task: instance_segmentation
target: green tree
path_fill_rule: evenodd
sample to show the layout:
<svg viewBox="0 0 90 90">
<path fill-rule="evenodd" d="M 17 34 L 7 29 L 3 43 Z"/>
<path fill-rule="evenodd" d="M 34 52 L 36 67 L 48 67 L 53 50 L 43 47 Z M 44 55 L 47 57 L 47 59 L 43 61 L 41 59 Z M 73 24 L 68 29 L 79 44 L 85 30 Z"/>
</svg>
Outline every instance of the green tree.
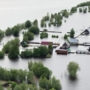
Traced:
<svg viewBox="0 0 90 90">
<path fill-rule="evenodd" d="M 8 27 L 6 30 L 5 35 L 8 36 L 12 35 L 12 29 Z"/>
<path fill-rule="evenodd" d="M 32 25 L 30 21 L 28 19 L 25 23 L 25 28 L 30 28 Z"/>
<path fill-rule="evenodd" d="M 36 26 L 31 26 L 33 27 L 29 28 L 29 32 L 33 32 L 32 33 L 37 35 L 38 33 L 39 35 L 39 31 L 40 31 L 38 27 Z"/>
<path fill-rule="evenodd" d="M 41 34 L 40 32 L 40 37 L 41 39 L 46 38 L 48 38 L 48 33 L 44 32 L 42 32 Z"/>
<path fill-rule="evenodd" d="M 70 37 L 73 38 L 74 38 L 75 32 L 73 28 L 72 28 L 70 32 Z"/>
<path fill-rule="evenodd" d="M 69 74 L 70 78 L 72 79 L 76 79 L 76 76 L 78 75 L 76 75 L 79 68 L 79 65 L 75 62 L 70 62 L 68 65 L 68 69 L 67 67 Z"/>
<path fill-rule="evenodd" d="M 16 37 L 18 37 L 19 36 L 20 28 L 19 26 L 14 26 L 12 29 L 12 34 Z"/>
<path fill-rule="evenodd" d="M 26 51 L 22 51 L 20 56 L 22 57 L 20 58 L 31 58 L 33 56 L 33 52 L 30 50 L 24 50 Z"/>
</svg>

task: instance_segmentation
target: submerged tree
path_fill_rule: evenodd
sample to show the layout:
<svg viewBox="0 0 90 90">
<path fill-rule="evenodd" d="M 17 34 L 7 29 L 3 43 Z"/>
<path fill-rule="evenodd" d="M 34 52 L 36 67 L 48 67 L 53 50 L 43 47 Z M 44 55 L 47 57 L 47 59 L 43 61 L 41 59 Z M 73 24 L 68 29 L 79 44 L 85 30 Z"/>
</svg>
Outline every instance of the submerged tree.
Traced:
<svg viewBox="0 0 90 90">
<path fill-rule="evenodd" d="M 79 65 L 75 62 L 70 62 L 68 65 L 68 69 L 67 67 L 69 74 L 69 75 L 71 79 L 76 79 L 77 75 L 76 76 L 78 69 L 79 71 Z"/>
</svg>

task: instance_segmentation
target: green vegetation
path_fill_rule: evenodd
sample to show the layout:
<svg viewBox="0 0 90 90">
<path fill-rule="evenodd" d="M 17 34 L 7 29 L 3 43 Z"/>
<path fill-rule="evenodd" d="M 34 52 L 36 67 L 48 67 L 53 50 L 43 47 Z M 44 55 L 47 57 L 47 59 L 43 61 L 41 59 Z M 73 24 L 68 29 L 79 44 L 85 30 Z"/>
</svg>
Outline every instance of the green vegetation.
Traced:
<svg viewBox="0 0 90 90">
<path fill-rule="evenodd" d="M 34 34 L 31 32 L 25 32 L 23 37 L 23 41 L 26 42 L 30 41 L 34 39 Z"/>
<path fill-rule="evenodd" d="M 33 25 L 37 27 L 38 27 L 38 20 L 37 19 L 33 21 Z"/>
<path fill-rule="evenodd" d="M 42 32 L 41 34 L 40 32 L 40 37 L 41 39 L 46 38 L 48 38 L 48 33 L 44 32 Z"/>
<path fill-rule="evenodd" d="M 69 17 L 69 13 L 66 9 L 61 11 L 62 12 L 62 16 L 68 18 Z"/>
<path fill-rule="evenodd" d="M 72 28 L 70 32 L 70 37 L 73 38 L 74 38 L 75 32 L 73 28 Z"/>
<path fill-rule="evenodd" d="M 12 29 L 8 27 L 6 30 L 5 35 L 8 36 L 12 35 Z"/>
<path fill-rule="evenodd" d="M 30 28 L 32 25 L 30 21 L 28 19 L 25 23 L 25 28 Z"/>
<path fill-rule="evenodd" d="M 0 31 L 0 42 L 2 40 L 4 36 L 4 33 L 1 29 Z"/>
<path fill-rule="evenodd" d="M 57 81 L 55 77 L 52 78 L 48 80 L 47 78 L 40 78 L 39 84 L 41 88 L 45 89 L 46 90 L 61 90 L 61 85 L 58 79 Z"/>
<path fill-rule="evenodd" d="M 8 44 L 4 45 L 3 50 L 3 52 L 7 53 L 9 58 L 12 59 L 17 59 L 19 54 L 19 40 L 17 39 L 13 39 L 15 40 L 12 40 L 6 43 Z"/>
<path fill-rule="evenodd" d="M 34 48 L 33 53 L 33 57 L 38 58 L 46 58 L 48 54 L 48 48 L 45 46 L 41 46 L 38 48 Z"/>
<path fill-rule="evenodd" d="M 38 27 L 36 26 L 31 26 L 33 27 L 29 28 L 29 32 L 31 32 L 36 35 L 39 34 L 39 30 L 40 31 Z"/>
<path fill-rule="evenodd" d="M 64 40 L 67 40 L 68 39 L 68 35 L 66 33 L 64 36 Z"/>
<path fill-rule="evenodd" d="M 58 38 L 60 36 L 56 35 L 52 35 L 52 38 Z"/>
<path fill-rule="evenodd" d="M 68 69 L 69 75 L 71 79 L 76 79 L 77 75 L 76 75 L 79 68 L 79 65 L 78 64 L 74 62 L 70 62 L 68 65 Z"/>
<path fill-rule="evenodd" d="M 26 51 L 22 51 L 20 56 L 22 57 L 20 58 L 31 58 L 33 56 L 33 52 L 30 50 L 24 50 Z"/>
<path fill-rule="evenodd" d="M 12 32 L 13 36 L 18 37 L 19 36 L 20 28 L 17 24 L 16 27 L 15 25 L 12 29 Z"/>
<path fill-rule="evenodd" d="M 41 77 L 47 77 L 45 78 L 49 79 L 51 75 L 51 71 L 41 63 L 34 63 L 30 62 L 29 64 L 28 62 L 28 67 L 30 71 L 34 71 L 32 72 L 34 73 L 36 77 L 40 78 Z"/>
<path fill-rule="evenodd" d="M 79 12 L 82 13 L 83 9 L 82 11 L 82 8 L 79 8 Z"/>
<path fill-rule="evenodd" d="M 72 14 L 77 12 L 77 7 L 72 7 L 70 13 Z"/>
<path fill-rule="evenodd" d="M 4 52 L 2 51 L 0 51 L 0 59 L 3 59 L 4 57 Z"/>
<path fill-rule="evenodd" d="M 83 11 L 83 13 L 87 13 L 87 8 L 84 8 Z"/>
</svg>

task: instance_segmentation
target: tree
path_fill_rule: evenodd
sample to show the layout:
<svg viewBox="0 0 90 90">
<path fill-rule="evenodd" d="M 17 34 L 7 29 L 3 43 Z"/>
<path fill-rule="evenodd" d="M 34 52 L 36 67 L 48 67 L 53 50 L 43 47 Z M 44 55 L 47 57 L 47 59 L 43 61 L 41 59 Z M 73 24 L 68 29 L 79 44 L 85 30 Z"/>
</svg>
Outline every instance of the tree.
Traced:
<svg viewBox="0 0 90 90">
<path fill-rule="evenodd" d="M 48 80 L 48 79 L 44 77 L 45 78 L 40 78 L 39 84 L 41 88 L 45 89 L 46 90 L 52 89 L 50 88 L 52 87 L 51 84 L 50 80 Z"/>
<path fill-rule="evenodd" d="M 67 41 L 68 35 L 65 34 L 64 37 L 65 41 L 66 39 Z"/>
<path fill-rule="evenodd" d="M 28 42 L 29 40 L 33 40 L 34 38 L 34 34 L 31 32 L 27 32 L 25 33 L 24 34 L 23 41 Z"/>
<path fill-rule="evenodd" d="M 45 46 L 40 46 L 39 49 L 40 56 L 41 58 L 45 58 L 48 54 L 48 48 Z"/>
<path fill-rule="evenodd" d="M 44 32 L 42 32 L 41 34 L 40 32 L 40 37 L 41 39 L 46 38 L 48 38 L 48 33 Z"/>
<path fill-rule="evenodd" d="M 70 32 L 70 37 L 73 38 L 74 38 L 75 32 L 73 28 L 72 28 Z"/>
<path fill-rule="evenodd" d="M 25 23 L 25 28 L 30 28 L 32 25 L 30 21 L 28 19 Z"/>
<path fill-rule="evenodd" d="M 8 27 L 6 30 L 5 35 L 8 36 L 12 35 L 12 29 Z"/>
<path fill-rule="evenodd" d="M 51 54 L 53 53 L 53 48 L 51 43 L 48 47 L 48 53 Z"/>
<path fill-rule="evenodd" d="M 57 80 L 54 76 L 51 80 L 51 84 L 52 88 L 54 88 L 56 90 L 61 90 L 62 88 L 59 80 Z"/>
<path fill-rule="evenodd" d="M 39 35 L 39 31 L 40 31 L 38 27 L 36 26 L 31 26 L 33 27 L 29 28 L 29 32 L 33 32 L 32 33 L 37 35 L 38 33 Z"/>
<path fill-rule="evenodd" d="M 33 25 L 38 27 L 38 20 L 36 20 L 38 19 L 34 20 Z"/>
<path fill-rule="evenodd" d="M 79 68 L 79 65 L 75 62 L 70 62 L 68 65 L 68 69 L 67 67 L 69 74 L 70 78 L 72 79 L 76 79 L 76 75 Z"/>
<path fill-rule="evenodd" d="M 16 37 L 18 37 L 19 36 L 20 28 L 19 26 L 14 26 L 12 29 L 12 34 Z"/>
<path fill-rule="evenodd" d="M 11 46 L 10 44 L 10 49 L 8 55 L 9 58 L 12 59 L 17 59 L 19 55 L 19 47 L 18 43 L 19 45 L 19 41 L 20 40 L 16 39 L 14 41 L 13 39 Z"/>
<path fill-rule="evenodd" d="M 33 56 L 33 52 L 30 50 L 24 50 L 26 51 L 22 51 L 20 56 L 22 57 L 20 58 L 31 58 Z"/>
<path fill-rule="evenodd" d="M 39 77 L 37 78 L 44 77 L 45 77 L 49 79 L 51 75 L 51 71 L 46 67 L 42 65 L 44 64 L 40 63 L 30 63 L 28 64 L 29 70 L 30 70 L 34 72 L 35 76 Z"/>
<path fill-rule="evenodd" d="M 34 84 L 35 83 L 34 80 L 34 73 L 31 71 L 30 70 L 27 74 L 27 80 L 28 84 Z"/>
</svg>

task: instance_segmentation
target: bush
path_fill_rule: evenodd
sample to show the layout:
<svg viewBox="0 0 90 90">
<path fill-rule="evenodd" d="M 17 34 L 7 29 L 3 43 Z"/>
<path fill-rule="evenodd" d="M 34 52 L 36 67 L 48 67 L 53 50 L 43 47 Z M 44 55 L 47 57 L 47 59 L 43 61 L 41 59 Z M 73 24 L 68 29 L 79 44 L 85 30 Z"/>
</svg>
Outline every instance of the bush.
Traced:
<svg viewBox="0 0 90 90">
<path fill-rule="evenodd" d="M 70 62 L 68 65 L 68 69 L 69 75 L 71 79 L 76 79 L 76 75 L 79 68 L 79 65 L 78 64 L 74 62 Z"/>
<path fill-rule="evenodd" d="M 48 38 L 48 33 L 44 32 L 43 31 L 40 35 L 40 37 L 41 39 L 46 38 Z"/>
<path fill-rule="evenodd" d="M 26 51 L 22 51 L 20 56 L 22 57 L 20 58 L 30 58 L 34 55 L 33 54 L 31 50 L 24 50 Z"/>
<path fill-rule="evenodd" d="M 32 25 L 30 21 L 28 19 L 25 23 L 25 28 L 30 28 Z"/>
</svg>

